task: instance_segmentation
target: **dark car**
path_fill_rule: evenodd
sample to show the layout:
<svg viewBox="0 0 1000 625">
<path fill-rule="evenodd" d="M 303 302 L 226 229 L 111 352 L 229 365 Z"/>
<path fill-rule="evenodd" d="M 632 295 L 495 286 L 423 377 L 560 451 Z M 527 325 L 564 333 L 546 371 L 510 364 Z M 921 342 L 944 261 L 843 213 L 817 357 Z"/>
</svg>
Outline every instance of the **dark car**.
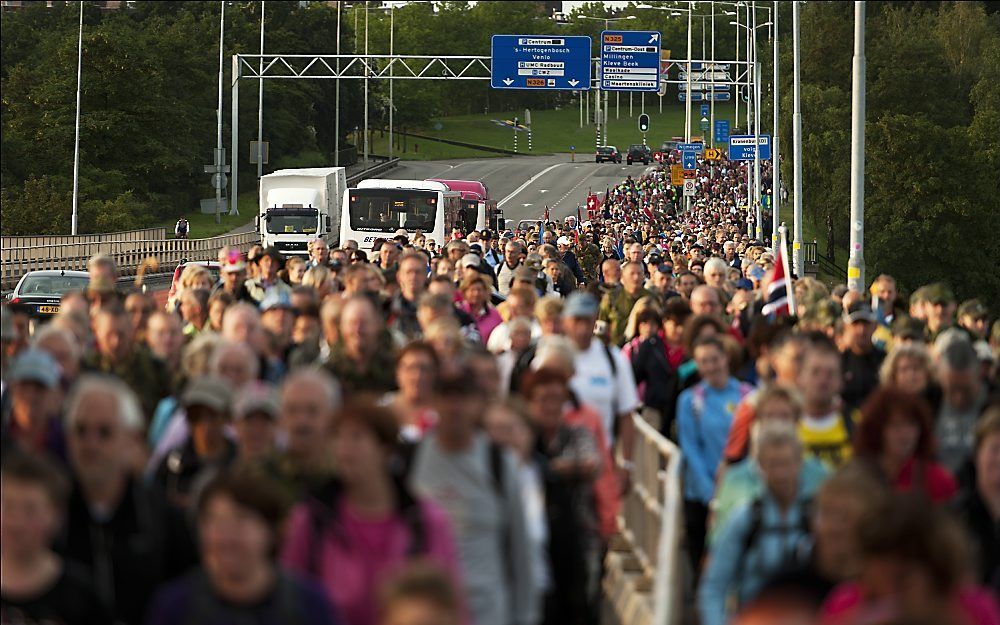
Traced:
<svg viewBox="0 0 1000 625">
<path fill-rule="evenodd" d="M 615 146 L 599 146 L 596 151 L 595 158 L 596 163 L 608 162 L 617 163 L 622 163 L 622 155 Z"/>
<path fill-rule="evenodd" d="M 89 282 L 89 274 L 85 271 L 50 270 L 28 272 L 20 279 L 10 297 L 9 304 L 13 310 L 24 313 L 33 318 L 40 319 L 50 318 L 59 312 L 62 295 L 69 292 L 86 290 Z"/>
<path fill-rule="evenodd" d="M 633 144 L 629 146 L 627 157 L 627 164 L 631 165 L 634 162 L 641 162 L 645 165 L 648 165 L 652 159 L 652 153 L 650 147 L 640 144 Z"/>
</svg>

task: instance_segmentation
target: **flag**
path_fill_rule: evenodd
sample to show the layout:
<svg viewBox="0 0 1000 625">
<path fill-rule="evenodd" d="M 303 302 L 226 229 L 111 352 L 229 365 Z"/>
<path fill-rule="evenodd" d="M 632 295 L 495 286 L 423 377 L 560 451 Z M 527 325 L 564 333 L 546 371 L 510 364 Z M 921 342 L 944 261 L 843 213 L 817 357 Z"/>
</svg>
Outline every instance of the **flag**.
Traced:
<svg viewBox="0 0 1000 625">
<path fill-rule="evenodd" d="M 762 309 L 763 314 L 773 318 L 795 314 L 794 292 L 791 284 L 784 247 L 784 239 L 778 248 L 774 266 L 769 275 L 765 304 Z"/>
<path fill-rule="evenodd" d="M 550 220 L 550 210 L 548 206 L 546 205 L 544 210 L 543 217 L 544 221 L 547 222 Z"/>
</svg>

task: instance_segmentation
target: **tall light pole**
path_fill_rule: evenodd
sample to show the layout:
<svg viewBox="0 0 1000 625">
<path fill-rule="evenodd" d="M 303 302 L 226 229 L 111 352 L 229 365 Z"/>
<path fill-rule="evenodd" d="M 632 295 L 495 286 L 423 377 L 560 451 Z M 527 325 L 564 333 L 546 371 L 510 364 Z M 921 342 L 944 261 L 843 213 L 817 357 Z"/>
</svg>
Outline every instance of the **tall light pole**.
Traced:
<svg viewBox="0 0 1000 625">
<path fill-rule="evenodd" d="M 738 70 L 740 59 L 740 50 L 739 41 L 741 32 L 739 28 L 740 24 L 739 19 L 739 9 L 740 3 L 737 3 L 734 13 L 736 20 L 730 24 L 736 24 L 735 53 L 735 58 L 736 64 L 734 67 L 733 78 L 736 83 L 735 88 L 735 102 L 734 125 L 737 129 L 739 126 L 739 103 L 741 98 L 740 90 L 740 86 L 738 82 Z"/>
<path fill-rule="evenodd" d="M 864 238 L 864 169 L 866 85 L 865 32 L 865 1 L 855 1 L 855 35 L 852 80 L 852 132 L 851 155 L 851 197 L 850 250 L 848 265 L 848 288 L 863 294 L 865 285 Z"/>
<path fill-rule="evenodd" d="M 258 81 L 259 86 L 258 109 L 258 126 L 257 139 L 258 143 L 257 166 L 257 177 L 261 179 L 263 166 L 262 155 L 262 129 L 263 107 L 263 89 L 264 79 Z M 263 77 L 264 32 L 265 4 L 264 0 L 261 0 L 260 43 L 260 52 L 261 58 L 259 62 L 259 75 Z"/>
<path fill-rule="evenodd" d="M 389 99 L 389 140 L 388 155 L 391 160 L 393 153 L 393 131 L 394 109 L 394 83 L 393 79 L 394 71 L 394 59 L 390 58 Z M 390 18 L 390 57 L 394 55 L 394 5 L 389 4 Z"/>
<path fill-rule="evenodd" d="M 364 53 L 365 57 L 364 102 L 364 137 L 363 146 L 365 167 L 368 167 L 369 153 L 369 84 L 368 76 L 370 71 L 368 53 L 369 55 L 369 23 L 367 1 L 365 3 L 365 15 L 364 19 L 365 33 Z"/>
<path fill-rule="evenodd" d="M 771 195 L 772 209 L 772 249 L 777 248 L 780 222 L 780 165 L 779 142 L 779 57 L 778 0 L 774 0 L 773 31 L 773 125 L 772 148 L 772 191 Z"/>
<path fill-rule="evenodd" d="M 224 18 L 225 0 L 221 0 L 220 5 L 220 29 L 219 52 L 218 91 L 217 124 L 217 142 L 215 159 L 216 173 L 218 177 L 216 186 L 216 203 L 215 224 L 221 223 L 222 192 L 223 166 L 224 158 L 222 157 L 223 145 L 223 62 L 224 34 Z M 236 193 L 234 189 L 231 193 L 235 197 Z"/>
<path fill-rule="evenodd" d="M 715 60 L 715 2 L 712 0 L 711 5 L 711 16 L 712 20 L 711 37 L 711 66 L 710 75 L 711 79 L 710 106 L 710 111 L 709 136 L 710 144 L 714 149 L 714 126 L 715 80 L 716 67 Z"/>
<path fill-rule="evenodd" d="M 793 238 L 793 264 L 794 272 L 798 277 L 803 275 L 802 253 L 801 249 L 802 243 L 802 138 L 800 98 L 799 7 L 798 0 L 792 2 L 793 16 L 793 155 L 794 163 L 793 186 Z"/>
<path fill-rule="evenodd" d="M 760 133 L 759 129 L 760 123 L 760 65 L 758 61 L 756 7 L 756 2 L 752 2 L 753 22 L 752 36 L 754 79 L 754 136 L 755 140 L 754 161 L 754 202 L 756 209 L 756 237 L 758 241 L 763 241 L 760 172 L 760 150 L 759 139 Z"/>
<path fill-rule="evenodd" d="M 340 105 L 340 78 L 335 79 L 335 118 L 334 157 L 334 165 L 339 167 L 339 153 L 340 117 L 339 109 Z M 337 1 L 337 13 L 336 68 L 339 77 L 340 71 L 341 31 L 342 3 Z"/>
<path fill-rule="evenodd" d="M 71 235 L 78 235 L 78 202 L 79 168 L 80 122 L 82 65 L 82 40 L 84 4 L 81 0 L 79 15 L 78 54 L 76 103 L 74 155 L 73 176 L 73 184 L 71 218 Z"/>
</svg>

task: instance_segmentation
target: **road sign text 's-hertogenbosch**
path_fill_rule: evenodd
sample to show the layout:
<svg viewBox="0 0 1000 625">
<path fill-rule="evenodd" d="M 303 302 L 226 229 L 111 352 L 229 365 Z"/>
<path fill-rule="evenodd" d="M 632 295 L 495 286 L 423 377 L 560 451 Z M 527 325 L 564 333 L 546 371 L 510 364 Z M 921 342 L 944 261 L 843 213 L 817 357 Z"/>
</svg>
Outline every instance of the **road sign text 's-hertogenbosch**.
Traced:
<svg viewBox="0 0 1000 625">
<path fill-rule="evenodd" d="M 641 91 L 656 92 L 659 88 L 661 33 L 654 31 L 603 31 L 601 37 L 600 55 L 601 63 L 601 89 L 611 91 Z"/>
<path fill-rule="evenodd" d="M 752 135 L 733 135 L 729 137 L 729 160 L 753 160 L 755 157 L 755 147 L 759 145 L 759 158 L 762 160 L 767 160 L 771 158 L 771 150 L 770 146 L 771 140 L 771 135 L 758 135 L 756 138 Z"/>
<path fill-rule="evenodd" d="M 505 35 L 494 35 L 492 39 L 491 86 L 495 89 L 590 90 L 591 72 L 591 38 L 587 36 Z"/>
</svg>

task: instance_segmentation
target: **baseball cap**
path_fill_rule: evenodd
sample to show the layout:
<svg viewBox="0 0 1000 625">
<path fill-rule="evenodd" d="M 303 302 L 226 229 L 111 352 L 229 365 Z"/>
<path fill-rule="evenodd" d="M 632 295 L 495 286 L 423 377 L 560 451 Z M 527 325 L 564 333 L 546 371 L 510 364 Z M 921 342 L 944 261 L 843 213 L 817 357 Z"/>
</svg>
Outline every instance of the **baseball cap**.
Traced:
<svg viewBox="0 0 1000 625">
<path fill-rule="evenodd" d="M 878 319 L 868 303 L 864 301 L 859 301 L 852 304 L 844 314 L 843 318 L 845 323 L 854 323 L 862 321 L 872 323 Z"/>
<path fill-rule="evenodd" d="M 460 266 L 464 268 L 467 267 L 478 267 L 480 263 L 480 257 L 473 253 L 468 253 L 463 256 L 460 260 Z"/>
<path fill-rule="evenodd" d="M 396 230 L 394 234 L 394 238 L 397 237 L 401 236 L 409 238 L 408 237 L 408 233 L 406 229 L 401 228 Z"/>
<path fill-rule="evenodd" d="M 759 280 L 763 278 L 766 272 L 762 267 L 754 263 L 748 270 L 747 275 L 751 280 Z"/>
<path fill-rule="evenodd" d="M 470 244 L 470 251 L 474 254 L 482 256 L 483 251 L 482 246 L 478 243 Z"/>
<path fill-rule="evenodd" d="M 260 254 L 258 254 L 254 260 L 255 263 L 259 263 L 262 258 L 267 257 L 271 257 L 280 267 L 284 265 L 285 259 L 275 246 L 269 246 L 264 248 Z"/>
<path fill-rule="evenodd" d="M 525 265 L 535 270 L 536 271 L 540 271 L 542 266 L 542 258 L 540 254 L 536 253 L 531 253 L 526 256 L 525 261 Z"/>
<path fill-rule="evenodd" d="M 29 348 L 18 355 L 12 364 L 9 376 L 9 382 L 13 383 L 20 382 L 36 382 L 49 389 L 55 388 L 59 381 L 60 373 L 60 367 L 53 357 L 46 351 L 35 348 Z"/>
<path fill-rule="evenodd" d="M 567 297 L 563 311 L 563 317 L 570 318 L 597 318 L 599 307 L 599 301 L 592 295 L 586 292 L 579 291 L 575 291 Z"/>
<path fill-rule="evenodd" d="M 960 319 L 965 316 L 969 316 L 975 319 L 980 319 L 988 317 L 989 311 L 987 307 L 978 299 L 971 299 L 963 302 L 958 309 L 957 316 Z"/>
<path fill-rule="evenodd" d="M 280 290 L 276 288 L 272 288 L 266 291 L 265 295 L 260 304 L 260 310 L 263 312 L 276 309 L 292 309 L 293 307 L 289 294 L 284 290 Z"/>
<path fill-rule="evenodd" d="M 751 281 L 745 278 L 741 278 L 740 280 L 736 281 L 735 286 L 737 290 L 746 290 L 750 291 L 753 290 L 753 285 Z"/>
<path fill-rule="evenodd" d="M 212 376 L 201 376 L 190 381 L 184 390 L 181 400 L 182 405 L 186 408 L 194 406 L 203 406 L 221 412 L 229 412 L 232 396 L 231 386 L 220 378 Z"/>
<path fill-rule="evenodd" d="M 557 245 L 571 245 L 572 243 L 570 239 L 568 237 L 564 236 L 560 236 L 556 241 Z"/>
<path fill-rule="evenodd" d="M 227 273 L 238 272 L 245 270 L 246 266 L 245 258 L 242 252 L 237 249 L 230 250 L 230 251 L 222 265 L 220 271 Z"/>
<path fill-rule="evenodd" d="M 277 418 L 280 410 L 277 394 L 269 385 L 261 382 L 251 382 L 242 388 L 236 396 L 233 405 L 233 417 L 237 420 L 243 419 L 252 414 L 257 413 L 263 414 L 273 419 Z"/>
</svg>

